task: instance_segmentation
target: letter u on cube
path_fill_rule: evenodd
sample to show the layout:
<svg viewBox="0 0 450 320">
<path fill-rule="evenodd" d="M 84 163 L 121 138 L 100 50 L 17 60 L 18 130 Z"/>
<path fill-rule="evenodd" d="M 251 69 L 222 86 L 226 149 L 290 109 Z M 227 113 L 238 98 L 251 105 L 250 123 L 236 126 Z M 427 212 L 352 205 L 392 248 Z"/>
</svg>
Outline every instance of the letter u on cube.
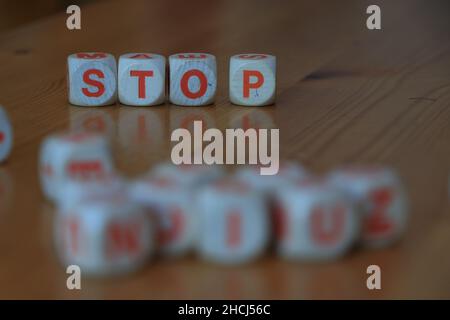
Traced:
<svg viewBox="0 0 450 320">
<path fill-rule="evenodd" d="M 152 53 L 130 53 L 121 55 L 117 67 L 115 58 L 111 54 L 99 52 L 83 52 L 73 54 L 68 57 L 68 97 L 71 104 L 81 106 L 103 106 L 115 104 L 119 100 L 123 105 L 138 106 L 152 106 L 164 103 L 167 90 L 171 104 L 183 106 L 202 106 L 214 103 L 217 89 L 217 68 L 215 56 L 207 53 L 179 53 L 169 56 L 169 79 L 166 91 L 166 60 L 164 56 Z M 276 90 L 276 57 L 268 54 L 239 54 L 231 57 L 229 67 L 229 100 L 234 104 L 246 106 L 261 106 L 273 104 L 275 100 Z"/>
</svg>

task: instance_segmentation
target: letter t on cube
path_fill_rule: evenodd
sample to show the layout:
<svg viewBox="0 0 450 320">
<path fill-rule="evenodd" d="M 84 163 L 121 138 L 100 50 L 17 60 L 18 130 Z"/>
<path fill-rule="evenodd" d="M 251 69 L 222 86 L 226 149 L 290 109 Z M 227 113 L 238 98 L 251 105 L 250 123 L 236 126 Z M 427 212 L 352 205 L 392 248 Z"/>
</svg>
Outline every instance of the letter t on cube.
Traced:
<svg viewBox="0 0 450 320">
<path fill-rule="evenodd" d="M 150 53 L 130 53 L 120 56 L 118 70 L 119 94 L 119 99 L 122 104 L 134 106 L 146 106 L 157 105 L 163 103 L 165 98 L 165 68 L 166 62 L 164 56 Z"/>
</svg>

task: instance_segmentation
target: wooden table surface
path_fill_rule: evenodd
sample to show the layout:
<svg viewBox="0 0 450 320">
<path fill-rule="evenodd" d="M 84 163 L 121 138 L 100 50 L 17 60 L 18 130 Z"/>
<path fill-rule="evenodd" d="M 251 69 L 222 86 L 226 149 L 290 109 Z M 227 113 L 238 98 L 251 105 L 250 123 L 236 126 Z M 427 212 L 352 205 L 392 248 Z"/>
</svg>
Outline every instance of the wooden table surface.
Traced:
<svg viewBox="0 0 450 320">
<path fill-rule="evenodd" d="M 382 8 L 382 31 L 369 31 L 366 27 L 366 8 L 373 1 L 135 1 L 100 1 L 82 7 L 82 31 L 66 30 L 64 12 L 0 35 L 0 103 L 7 108 L 15 129 L 14 151 L 8 161 L 0 166 L 0 298 L 138 298 L 256 298 L 280 299 L 327 298 L 450 298 L 450 227 L 449 204 L 450 140 L 450 5 L 448 1 L 376 1 Z M 52 207 L 41 194 L 37 171 L 37 156 L 42 138 L 55 131 L 81 126 L 108 131 L 115 140 L 117 166 L 132 178 L 170 155 L 170 132 L 181 122 L 203 117 L 212 126 L 224 128 L 251 120 L 261 127 L 280 127 L 280 151 L 283 157 L 298 159 L 315 172 L 321 173 L 345 163 L 379 163 L 395 167 L 405 182 L 411 201 L 410 217 L 407 231 L 401 242 L 392 247 L 378 251 L 357 249 L 339 261 L 326 263 L 295 263 L 276 259 L 272 253 L 252 264 L 236 267 L 226 267 L 203 262 L 193 257 L 170 261 L 157 259 L 135 276 L 102 280 L 82 279 L 82 291 L 67 291 L 65 269 L 59 264 L 52 246 Z M 111 107 L 93 108 L 73 107 L 67 101 L 65 73 L 67 55 L 80 51 L 105 51 L 118 55 L 126 52 L 147 51 L 168 55 L 176 52 L 201 51 L 215 54 L 218 62 L 218 97 L 213 107 L 185 108 L 168 105 L 141 109 L 116 105 Z M 228 58 L 233 54 L 246 52 L 272 53 L 278 57 L 278 92 L 276 106 L 258 108 L 232 106 L 228 99 Z M 382 269 L 382 291 L 369 291 L 366 287 L 366 267 L 377 263 Z M 136 118 L 140 115 L 150 118 L 152 137 L 143 141 L 136 138 Z"/>
</svg>

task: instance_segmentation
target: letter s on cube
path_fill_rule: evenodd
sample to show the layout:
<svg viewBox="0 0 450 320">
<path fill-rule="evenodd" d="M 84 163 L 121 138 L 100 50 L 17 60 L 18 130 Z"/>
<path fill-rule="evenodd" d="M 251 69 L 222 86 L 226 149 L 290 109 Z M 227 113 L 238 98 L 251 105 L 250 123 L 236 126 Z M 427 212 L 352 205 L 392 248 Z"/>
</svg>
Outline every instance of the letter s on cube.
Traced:
<svg viewBox="0 0 450 320">
<path fill-rule="evenodd" d="M 273 104 L 275 102 L 276 90 L 276 56 L 265 54 L 239 54 L 230 57 L 229 82 L 229 91 L 230 101 L 234 104 L 246 106 L 261 106 Z"/>
<path fill-rule="evenodd" d="M 179 53 L 169 56 L 170 74 L 170 99 L 171 103 L 182 106 L 197 106 L 208 105 L 214 102 L 217 86 L 217 72 L 216 59 L 214 55 L 203 53 Z"/>
<path fill-rule="evenodd" d="M 85 52 L 81 53 L 76 53 L 68 56 L 67 64 L 68 68 L 68 90 L 69 102 L 74 105 L 83 106 L 102 106 L 114 104 L 117 99 L 117 68 L 115 58 L 111 54 L 98 52 Z"/>
</svg>

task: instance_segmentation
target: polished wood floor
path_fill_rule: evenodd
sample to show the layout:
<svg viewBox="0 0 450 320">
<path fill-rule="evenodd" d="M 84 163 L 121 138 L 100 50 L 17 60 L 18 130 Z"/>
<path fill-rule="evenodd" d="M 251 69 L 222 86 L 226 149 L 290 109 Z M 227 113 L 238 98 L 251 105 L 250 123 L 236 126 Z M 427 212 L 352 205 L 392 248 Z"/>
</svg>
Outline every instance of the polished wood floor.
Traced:
<svg viewBox="0 0 450 320">
<path fill-rule="evenodd" d="M 275 298 L 450 298 L 450 226 L 449 203 L 450 143 L 450 25 L 448 1 L 377 1 L 382 9 L 382 31 L 368 31 L 365 25 L 366 9 L 371 2 L 362 0 L 330 1 L 102 1 L 82 7 L 82 31 L 66 30 L 64 12 L 0 34 L 0 103 L 7 108 L 15 128 L 15 147 L 9 160 L 0 166 L 0 298 Z M 395 167 L 405 182 L 411 201 L 411 213 L 407 233 L 397 246 L 378 251 L 356 250 L 341 260 L 323 264 L 293 263 L 277 259 L 271 254 L 252 264 L 238 267 L 222 267 L 189 257 L 174 261 L 156 260 L 141 272 L 131 277 L 102 280 L 83 279 L 81 292 L 66 290 L 66 275 L 56 258 L 52 246 L 52 208 L 40 192 L 37 170 L 37 157 L 42 137 L 56 131 L 78 126 L 107 131 L 114 139 L 118 167 L 131 177 L 144 172 L 153 164 L 170 156 L 170 131 L 195 118 L 203 118 L 210 126 L 226 128 L 254 121 L 255 125 L 280 128 L 282 157 L 300 160 L 312 170 L 321 173 L 343 163 L 380 163 Z M 66 56 L 75 51 L 108 51 L 116 55 L 127 52 L 146 51 L 168 55 L 175 52 L 198 51 L 211 52 L 217 56 L 219 76 L 218 97 L 214 106 L 201 108 L 182 108 L 169 105 L 142 109 L 118 106 L 99 108 L 82 108 L 69 105 L 67 101 L 65 74 Z M 276 106 L 262 108 L 233 107 L 227 99 L 228 59 L 230 55 L 245 52 L 273 53 L 278 56 L 278 93 Z M 382 267 L 382 290 L 376 292 L 366 289 L 366 267 L 376 263 Z M 144 139 L 136 138 L 138 117 L 148 118 L 151 134 Z"/>
</svg>

